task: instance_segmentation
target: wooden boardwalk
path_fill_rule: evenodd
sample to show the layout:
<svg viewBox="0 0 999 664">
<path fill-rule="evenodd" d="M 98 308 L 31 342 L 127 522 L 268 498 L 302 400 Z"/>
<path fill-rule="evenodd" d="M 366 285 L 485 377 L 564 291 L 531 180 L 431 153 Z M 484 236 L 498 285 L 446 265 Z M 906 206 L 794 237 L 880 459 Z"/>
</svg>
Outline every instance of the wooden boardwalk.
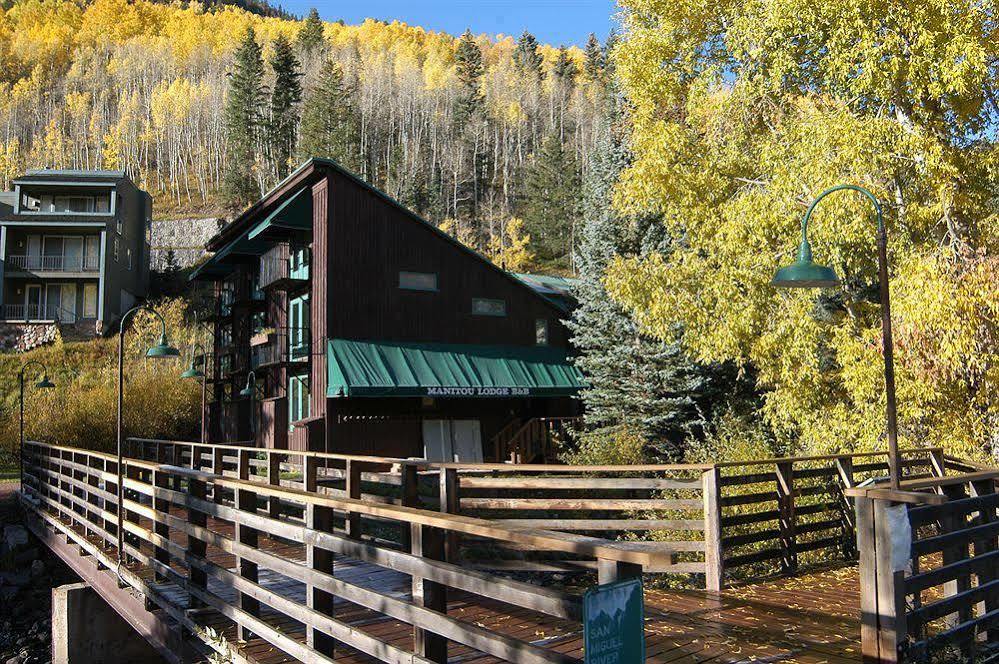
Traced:
<svg viewBox="0 0 999 664">
<path fill-rule="evenodd" d="M 649 577 L 646 592 L 646 661 L 662 663 L 800 662 L 812 664 L 856 662 L 860 660 L 859 587 L 856 566 L 845 566 L 728 589 L 720 593 L 655 588 L 655 577 Z M 583 640 L 579 623 L 559 620 L 525 609 L 511 611 L 508 605 L 467 593 L 448 593 L 448 616 L 569 655 L 583 658 Z M 337 555 L 332 572 L 336 578 L 407 601 L 412 599 L 409 575 Z M 414 631 L 410 625 L 337 598 L 334 605 L 334 617 L 380 640 L 411 651 Z M 259 637 L 238 643 L 235 624 L 213 610 L 204 610 L 196 621 L 224 635 L 247 659 L 262 664 L 298 662 Z M 258 583 L 279 595 L 305 605 L 306 585 L 263 569 Z M 188 603 L 187 593 L 174 584 L 154 581 L 152 570 L 135 564 L 130 570 L 146 578 L 149 584 L 180 607 Z M 304 643 L 305 626 L 264 607 L 260 617 L 286 634 Z M 262 536 L 259 548 L 292 560 L 304 560 L 305 547 Z M 449 661 L 481 664 L 502 661 L 452 642 L 449 648 Z M 335 660 L 350 664 L 378 661 L 338 643 Z M 220 581 L 209 578 L 209 591 L 235 604 L 237 592 Z M 210 548 L 207 557 L 218 565 L 235 571 L 235 557 Z M 231 535 L 232 525 L 212 518 L 209 525 L 214 532 Z M 182 545 L 185 540 L 179 532 L 170 538 Z M 145 543 L 142 548 L 152 554 L 154 547 Z"/>
</svg>

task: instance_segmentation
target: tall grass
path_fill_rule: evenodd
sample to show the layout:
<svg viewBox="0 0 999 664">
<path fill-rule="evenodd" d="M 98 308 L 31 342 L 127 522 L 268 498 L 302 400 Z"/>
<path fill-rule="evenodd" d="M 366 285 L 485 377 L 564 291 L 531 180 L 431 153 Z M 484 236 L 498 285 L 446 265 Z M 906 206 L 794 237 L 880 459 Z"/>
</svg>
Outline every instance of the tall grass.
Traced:
<svg viewBox="0 0 999 664">
<path fill-rule="evenodd" d="M 80 342 L 61 342 L 25 353 L 0 354 L 0 454 L 12 459 L 18 444 L 18 375 L 22 366 L 32 359 L 44 363 L 56 388 L 45 390 L 34 388 L 41 371 L 35 364 L 25 373 L 25 438 L 56 444 L 108 451 L 114 449 L 116 437 L 117 367 L 117 337 L 115 333 L 112 337 Z M 187 323 L 187 303 L 181 299 L 159 301 L 153 305 L 165 316 L 170 343 L 182 350 L 182 357 L 166 360 L 144 358 L 145 349 L 158 341 L 160 326 L 151 314 L 142 313 L 136 316 L 132 329 L 127 331 L 125 351 L 124 434 L 145 437 L 194 440 L 200 427 L 200 387 L 195 381 L 181 379 L 178 374 L 185 369 L 189 350 L 199 332 Z"/>
</svg>

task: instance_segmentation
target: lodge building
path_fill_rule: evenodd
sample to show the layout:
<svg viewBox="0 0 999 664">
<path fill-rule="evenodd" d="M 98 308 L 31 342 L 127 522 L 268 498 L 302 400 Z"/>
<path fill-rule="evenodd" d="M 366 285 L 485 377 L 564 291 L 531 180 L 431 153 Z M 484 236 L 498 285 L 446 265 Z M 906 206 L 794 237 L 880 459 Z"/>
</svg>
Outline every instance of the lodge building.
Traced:
<svg viewBox="0 0 999 664">
<path fill-rule="evenodd" d="M 578 392 L 585 382 L 571 362 L 568 334 L 562 323 L 572 300 L 565 279 L 511 274 L 442 232 L 394 200 L 331 161 L 312 158 L 225 228 L 207 244 L 212 256 L 190 278 L 212 285 L 214 338 L 209 437 L 214 442 L 247 442 L 267 447 L 463 461 L 534 460 L 551 455 L 551 432 L 579 413 Z M 252 397 L 240 396 L 251 377 L 257 385 Z"/>
</svg>

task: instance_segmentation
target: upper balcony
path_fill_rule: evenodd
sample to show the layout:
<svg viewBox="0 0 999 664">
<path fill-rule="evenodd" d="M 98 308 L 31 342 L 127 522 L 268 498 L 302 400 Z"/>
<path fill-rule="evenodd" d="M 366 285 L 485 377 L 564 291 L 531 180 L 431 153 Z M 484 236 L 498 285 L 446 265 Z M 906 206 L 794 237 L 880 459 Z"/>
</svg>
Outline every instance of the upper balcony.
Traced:
<svg viewBox="0 0 999 664">
<path fill-rule="evenodd" d="M 254 368 L 262 368 L 287 365 L 307 361 L 310 354 L 310 329 L 301 327 L 288 327 L 275 330 L 269 330 L 258 332 L 251 341 L 251 363 Z"/>
<path fill-rule="evenodd" d="M 309 273 L 310 253 L 308 248 L 289 248 L 287 244 L 279 244 L 262 256 L 260 258 L 258 285 L 260 289 L 291 290 L 306 285 L 309 279 Z"/>
<path fill-rule="evenodd" d="M 42 255 L 11 255 L 6 257 L 5 262 L 9 270 L 36 274 L 41 273 L 98 273 L 100 269 L 99 255 L 77 255 L 73 256 L 59 255 L 46 256 Z"/>
</svg>

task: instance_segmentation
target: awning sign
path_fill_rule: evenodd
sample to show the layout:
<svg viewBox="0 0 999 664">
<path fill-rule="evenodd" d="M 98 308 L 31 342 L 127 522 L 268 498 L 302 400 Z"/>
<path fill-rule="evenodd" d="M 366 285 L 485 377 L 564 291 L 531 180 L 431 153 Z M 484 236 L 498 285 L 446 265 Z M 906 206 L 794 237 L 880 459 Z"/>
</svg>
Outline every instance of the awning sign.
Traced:
<svg viewBox="0 0 999 664">
<path fill-rule="evenodd" d="M 527 396 L 531 396 L 531 389 L 524 387 L 428 387 L 426 390 L 426 395 L 432 397 L 506 397 Z"/>
<path fill-rule="evenodd" d="M 643 589 L 641 579 L 637 577 L 588 589 L 584 596 L 584 636 L 586 664 L 630 664 L 643 662 L 645 658 Z"/>
</svg>

